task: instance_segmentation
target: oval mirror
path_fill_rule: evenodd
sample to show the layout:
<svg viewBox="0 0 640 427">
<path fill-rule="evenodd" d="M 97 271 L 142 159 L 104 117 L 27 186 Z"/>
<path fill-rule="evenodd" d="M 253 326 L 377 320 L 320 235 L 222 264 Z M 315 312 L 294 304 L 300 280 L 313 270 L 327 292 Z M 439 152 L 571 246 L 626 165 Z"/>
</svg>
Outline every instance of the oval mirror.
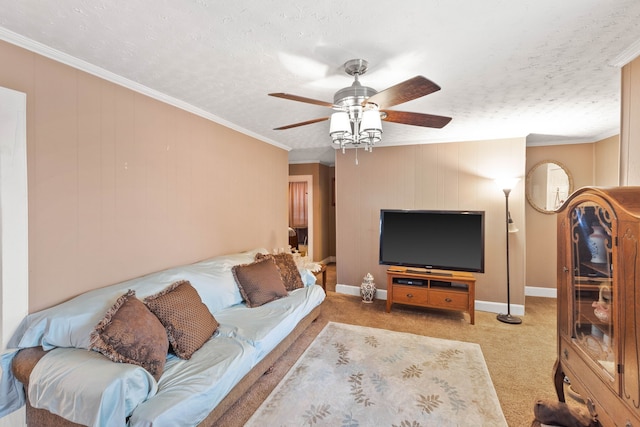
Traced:
<svg viewBox="0 0 640 427">
<path fill-rule="evenodd" d="M 527 174 L 526 181 L 526 198 L 530 205 L 539 212 L 547 214 L 553 214 L 564 202 L 573 191 L 573 182 L 572 177 L 567 168 L 559 162 L 546 160 L 533 166 Z"/>
</svg>

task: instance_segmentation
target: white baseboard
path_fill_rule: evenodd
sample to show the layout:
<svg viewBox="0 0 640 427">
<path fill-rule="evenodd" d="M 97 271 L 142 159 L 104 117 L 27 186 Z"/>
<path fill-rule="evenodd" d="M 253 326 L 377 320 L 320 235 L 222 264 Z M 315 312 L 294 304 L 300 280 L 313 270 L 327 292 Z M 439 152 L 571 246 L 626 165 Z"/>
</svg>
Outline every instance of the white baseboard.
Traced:
<svg viewBox="0 0 640 427">
<path fill-rule="evenodd" d="M 486 301 L 480 301 L 476 300 L 475 304 L 475 308 L 477 311 L 481 311 L 499 314 L 508 312 L 508 308 L 506 303 Z M 525 314 L 525 307 L 520 304 L 510 304 L 510 310 L 511 314 L 520 316 Z"/>
<path fill-rule="evenodd" d="M 346 294 L 349 295 L 360 296 L 360 287 L 348 285 L 336 284 L 336 293 Z M 386 300 L 387 298 L 387 291 L 383 289 L 378 289 L 375 295 L 375 299 Z"/>
<path fill-rule="evenodd" d="M 525 289 L 525 296 L 545 297 L 552 298 L 557 298 L 557 288 L 534 287 L 528 286 Z"/>
</svg>

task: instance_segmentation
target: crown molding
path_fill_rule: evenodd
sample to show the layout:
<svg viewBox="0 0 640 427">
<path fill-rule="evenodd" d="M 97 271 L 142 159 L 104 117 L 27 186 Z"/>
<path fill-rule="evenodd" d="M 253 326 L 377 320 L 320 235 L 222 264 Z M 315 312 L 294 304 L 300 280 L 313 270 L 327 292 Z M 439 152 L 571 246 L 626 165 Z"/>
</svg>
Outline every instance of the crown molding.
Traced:
<svg viewBox="0 0 640 427">
<path fill-rule="evenodd" d="M 640 39 L 638 39 L 627 48 L 624 50 L 610 62 L 610 65 L 616 67 L 621 68 L 632 61 L 640 55 Z"/>
<path fill-rule="evenodd" d="M 9 43 L 90 74 L 121 86 L 206 119 L 256 139 L 290 152 L 290 147 L 246 129 L 197 107 L 126 78 L 90 63 L 57 50 L 4 28 L 0 26 L 0 39 Z"/>
<path fill-rule="evenodd" d="M 606 132 L 589 137 L 581 138 L 565 138 L 559 137 L 555 139 L 536 141 L 535 140 L 526 142 L 526 147 L 535 147 L 546 146 L 565 145 L 580 144 L 595 143 L 615 136 L 619 136 L 619 131 L 611 130 L 613 131 Z"/>
</svg>

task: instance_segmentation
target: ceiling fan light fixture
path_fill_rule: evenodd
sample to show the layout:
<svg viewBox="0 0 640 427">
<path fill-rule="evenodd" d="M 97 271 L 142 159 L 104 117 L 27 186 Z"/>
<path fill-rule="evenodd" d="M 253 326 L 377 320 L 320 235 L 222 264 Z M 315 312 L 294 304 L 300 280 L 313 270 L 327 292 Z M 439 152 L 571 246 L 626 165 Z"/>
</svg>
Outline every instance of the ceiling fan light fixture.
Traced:
<svg viewBox="0 0 640 427">
<path fill-rule="evenodd" d="M 352 85 L 338 90 L 334 95 L 333 104 L 322 101 L 285 93 L 272 93 L 268 95 L 328 107 L 338 111 L 330 116 L 280 127 L 274 130 L 282 130 L 315 123 L 330 119 L 330 128 L 329 132 L 333 143 L 339 146 L 344 154 L 346 146 L 350 145 L 356 149 L 364 146 L 365 150 L 370 152 L 375 144 L 382 140 L 382 120 L 396 123 L 435 128 L 443 128 L 452 118 L 428 114 L 388 110 L 389 107 L 407 102 L 430 94 L 439 90 L 439 86 L 422 76 L 417 76 L 379 92 L 374 89 L 361 85 L 358 78 L 368 70 L 368 62 L 361 59 L 348 60 L 344 65 L 345 72 L 355 78 Z"/>
<path fill-rule="evenodd" d="M 331 114 L 330 129 L 330 135 L 334 144 L 338 144 L 344 152 L 347 145 L 351 145 L 357 148 L 364 144 L 366 151 L 372 151 L 374 144 L 381 141 L 382 127 L 380 114 L 377 110 L 373 109 L 362 111 L 362 107 L 358 106 L 345 111 L 338 112 Z"/>
</svg>

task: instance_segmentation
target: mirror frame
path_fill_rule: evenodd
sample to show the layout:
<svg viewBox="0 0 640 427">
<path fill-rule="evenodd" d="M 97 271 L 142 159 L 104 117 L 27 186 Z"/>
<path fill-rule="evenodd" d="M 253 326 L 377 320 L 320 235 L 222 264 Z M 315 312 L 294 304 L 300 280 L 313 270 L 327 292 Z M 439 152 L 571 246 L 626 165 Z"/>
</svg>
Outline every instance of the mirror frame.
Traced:
<svg viewBox="0 0 640 427">
<path fill-rule="evenodd" d="M 573 180 L 572 176 L 570 172 L 565 165 L 560 162 L 553 160 L 544 160 L 537 163 L 531 167 L 526 176 L 525 191 L 527 201 L 531 207 L 535 209 L 535 210 L 544 214 L 553 214 L 557 212 L 556 210 L 547 210 L 541 207 L 536 205 L 533 198 L 531 187 L 532 183 L 531 183 L 533 175 L 537 168 L 543 165 L 551 163 L 557 165 L 564 171 L 568 178 L 569 183 L 569 187 L 568 194 L 570 195 L 573 191 Z"/>
</svg>

